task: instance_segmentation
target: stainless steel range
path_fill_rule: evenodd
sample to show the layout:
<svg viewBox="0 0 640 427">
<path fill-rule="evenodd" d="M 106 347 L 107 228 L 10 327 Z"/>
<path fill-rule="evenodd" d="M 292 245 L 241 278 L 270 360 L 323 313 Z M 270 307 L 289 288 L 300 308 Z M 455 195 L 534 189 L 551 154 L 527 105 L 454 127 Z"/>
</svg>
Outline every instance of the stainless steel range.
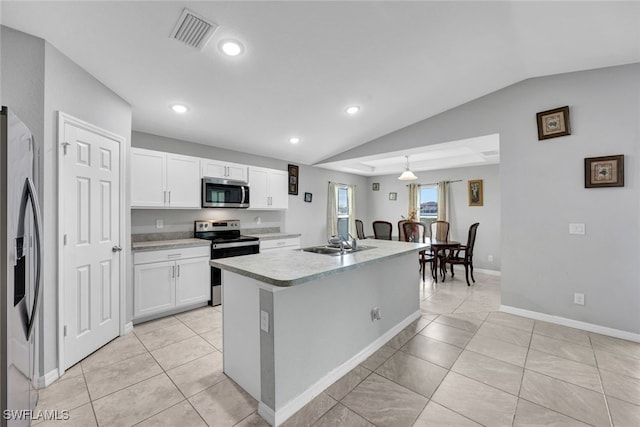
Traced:
<svg viewBox="0 0 640 427">
<path fill-rule="evenodd" d="M 194 237 L 212 241 L 211 259 L 217 259 L 259 253 L 259 241 L 258 237 L 244 236 L 240 234 L 240 220 L 208 220 L 204 221 L 195 221 L 194 226 Z M 221 270 L 211 266 L 211 284 L 212 288 L 211 292 L 212 298 L 209 305 L 217 305 L 221 304 Z"/>
</svg>

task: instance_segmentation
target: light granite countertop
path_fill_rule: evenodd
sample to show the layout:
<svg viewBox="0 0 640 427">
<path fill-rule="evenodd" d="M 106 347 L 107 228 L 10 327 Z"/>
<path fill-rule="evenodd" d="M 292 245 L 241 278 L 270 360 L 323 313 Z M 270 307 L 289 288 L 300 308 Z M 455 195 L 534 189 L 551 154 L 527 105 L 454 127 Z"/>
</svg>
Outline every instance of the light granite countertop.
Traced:
<svg viewBox="0 0 640 427">
<path fill-rule="evenodd" d="M 363 247 L 373 247 L 370 249 L 341 256 L 334 256 L 312 253 L 299 250 L 279 251 L 221 259 L 211 260 L 210 265 L 261 281 L 279 287 L 289 287 L 340 273 L 346 271 L 361 268 L 369 264 L 400 256 L 426 248 L 428 244 L 366 239 L 357 242 Z"/>
<path fill-rule="evenodd" d="M 148 251 L 170 249 L 205 246 L 211 246 L 211 241 L 203 239 L 193 238 L 188 239 L 164 240 L 137 242 L 132 243 L 132 248 L 134 252 Z"/>
<path fill-rule="evenodd" d="M 257 233 L 245 234 L 245 235 L 258 238 L 261 240 L 271 240 L 291 238 L 300 237 L 301 234 L 292 233 L 276 232 L 271 233 Z"/>
</svg>

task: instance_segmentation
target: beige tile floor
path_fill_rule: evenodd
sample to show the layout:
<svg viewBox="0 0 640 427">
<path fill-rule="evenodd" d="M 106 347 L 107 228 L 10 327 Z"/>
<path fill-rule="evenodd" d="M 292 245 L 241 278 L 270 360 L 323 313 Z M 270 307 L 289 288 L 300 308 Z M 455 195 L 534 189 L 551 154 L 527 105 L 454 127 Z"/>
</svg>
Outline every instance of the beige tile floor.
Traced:
<svg viewBox="0 0 640 427">
<path fill-rule="evenodd" d="M 523 426 L 542 425 L 565 426 L 640 426 L 640 344 L 498 312 L 500 277 L 477 274 L 478 283 L 468 288 L 461 274 L 443 283 L 420 283 L 422 317 L 397 335 L 376 353 L 323 392 L 286 422 L 285 426 Z M 220 308 L 207 307 L 136 326 L 133 333 L 115 340 L 69 370 L 61 379 L 42 391 L 38 409 L 70 409 L 69 426 L 267 426 L 257 414 L 257 402 L 222 373 L 222 337 Z M 54 424 L 46 421 L 35 424 L 44 427 Z"/>
</svg>

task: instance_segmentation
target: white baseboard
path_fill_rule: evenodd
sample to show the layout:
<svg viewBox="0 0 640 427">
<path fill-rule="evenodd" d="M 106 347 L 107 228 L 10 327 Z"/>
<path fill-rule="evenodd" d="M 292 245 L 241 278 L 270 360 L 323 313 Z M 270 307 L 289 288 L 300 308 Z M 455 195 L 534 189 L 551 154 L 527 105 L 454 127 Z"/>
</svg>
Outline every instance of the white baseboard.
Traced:
<svg viewBox="0 0 640 427">
<path fill-rule="evenodd" d="M 59 372 L 57 368 L 54 369 L 43 376 L 37 378 L 35 385 L 37 389 L 41 389 L 47 387 L 53 383 L 53 382 L 59 378 Z"/>
<path fill-rule="evenodd" d="M 341 378 L 365 360 L 379 349 L 388 341 L 410 324 L 417 319 L 421 317 L 422 313 L 418 310 L 410 315 L 370 344 L 343 364 L 336 368 L 320 379 L 301 394 L 287 403 L 276 411 L 259 401 L 258 413 L 272 426 L 277 426 L 281 424 L 312 400 L 328 387 Z"/>
<path fill-rule="evenodd" d="M 124 335 L 128 334 L 131 332 L 133 332 L 133 323 L 131 322 L 129 322 L 124 325 Z"/>
<path fill-rule="evenodd" d="M 553 315 L 518 308 L 509 306 L 501 305 L 499 311 L 520 316 L 543 321 L 573 328 L 587 331 L 622 339 L 636 342 L 640 342 L 640 334 L 619 330 L 603 326 L 575 320 Z"/>
<path fill-rule="evenodd" d="M 501 276 L 501 271 L 492 270 L 484 269 L 474 268 L 474 273 L 476 273 L 476 272 L 494 276 Z"/>
</svg>

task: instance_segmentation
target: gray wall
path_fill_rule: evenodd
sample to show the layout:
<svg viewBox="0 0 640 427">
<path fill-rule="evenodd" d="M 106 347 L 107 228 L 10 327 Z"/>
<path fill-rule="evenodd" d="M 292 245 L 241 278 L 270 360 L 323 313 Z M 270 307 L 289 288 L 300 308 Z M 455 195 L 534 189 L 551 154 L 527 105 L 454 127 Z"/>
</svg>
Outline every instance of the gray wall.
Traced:
<svg viewBox="0 0 640 427">
<path fill-rule="evenodd" d="M 501 148 L 500 178 L 501 182 L 502 304 L 527 310 L 559 316 L 634 333 L 640 332 L 640 293 L 636 269 L 640 256 L 639 239 L 638 148 L 640 144 L 640 64 L 627 65 L 526 80 L 365 144 L 326 161 L 350 158 L 495 133 L 500 134 Z M 584 157 L 625 154 L 625 188 L 584 189 Z M 569 104 L 571 111 L 572 135 L 543 141 L 537 141 L 536 113 Z M 586 236 L 568 235 L 568 223 L 586 223 Z M 585 293 L 586 306 L 573 305 L 573 292 Z"/>
<path fill-rule="evenodd" d="M 280 227 L 282 231 L 301 234 L 301 243 L 304 247 L 326 242 L 326 216 L 328 181 L 332 181 L 356 185 L 356 211 L 367 212 L 366 195 L 362 195 L 360 189 L 366 189 L 367 181 L 365 177 L 332 171 L 306 165 L 299 165 L 299 195 L 289 195 L 289 207 L 287 211 L 260 211 L 236 209 L 153 210 L 149 209 L 133 209 L 131 216 L 132 230 L 134 234 L 154 232 L 189 231 L 193 229 L 193 221 L 201 219 L 240 219 L 242 228 Z M 132 132 L 132 146 L 156 150 L 282 170 L 287 170 L 288 163 L 285 161 L 228 150 L 201 144 L 158 136 L 140 132 Z M 313 193 L 312 203 L 304 202 L 304 192 Z M 163 219 L 164 229 L 155 229 L 155 219 Z"/>
<path fill-rule="evenodd" d="M 501 198 L 499 165 L 459 168 L 434 171 L 415 172 L 418 177 L 417 183 L 429 184 L 441 181 L 458 181 L 450 183 L 450 220 L 451 226 L 450 235 L 453 240 L 466 242 L 469 226 L 475 222 L 479 222 L 478 234 L 474 251 L 474 267 L 496 271 L 500 271 L 501 253 L 500 228 L 500 202 Z M 408 215 L 408 193 L 407 182 L 397 180 L 398 174 L 369 178 L 366 192 L 368 201 L 367 215 L 362 217 L 365 227 L 365 234 L 373 235 L 372 220 L 385 220 L 394 223 L 393 234 L 398 235 L 397 222 Z M 467 182 L 471 179 L 483 179 L 483 207 L 468 207 Z M 373 182 L 380 183 L 380 191 L 372 191 L 371 186 Z M 397 201 L 389 200 L 389 192 L 397 192 Z M 493 256 L 493 262 L 488 261 L 489 255 Z"/>
<path fill-rule="evenodd" d="M 57 296 L 58 258 L 58 244 L 57 227 L 58 223 L 57 156 L 57 111 L 61 111 L 125 137 L 127 141 L 125 148 L 127 158 L 131 131 L 131 106 L 44 40 L 2 26 L 2 103 L 11 107 L 32 130 L 40 150 L 41 179 L 39 188 L 43 218 L 44 240 L 44 281 L 41 318 L 42 331 L 40 343 L 41 361 L 40 374 L 45 374 L 57 368 L 58 300 Z M 127 220 L 123 226 L 128 237 L 130 228 Z M 125 247 L 131 247 L 128 240 L 121 243 Z M 133 296 L 127 295 L 129 302 Z"/>
</svg>

